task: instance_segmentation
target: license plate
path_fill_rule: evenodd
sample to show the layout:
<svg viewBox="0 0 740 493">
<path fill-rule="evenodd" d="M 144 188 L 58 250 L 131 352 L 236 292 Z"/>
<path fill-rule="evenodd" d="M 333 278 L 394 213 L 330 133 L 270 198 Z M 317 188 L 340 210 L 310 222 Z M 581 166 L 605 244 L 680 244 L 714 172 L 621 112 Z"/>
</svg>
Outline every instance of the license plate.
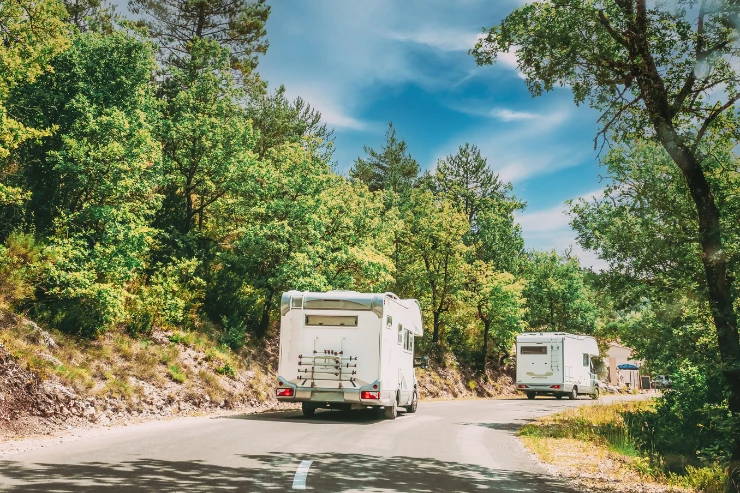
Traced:
<svg viewBox="0 0 740 493">
<path fill-rule="evenodd" d="M 344 402 L 344 392 L 314 392 L 312 400 L 316 401 L 333 402 Z"/>
</svg>

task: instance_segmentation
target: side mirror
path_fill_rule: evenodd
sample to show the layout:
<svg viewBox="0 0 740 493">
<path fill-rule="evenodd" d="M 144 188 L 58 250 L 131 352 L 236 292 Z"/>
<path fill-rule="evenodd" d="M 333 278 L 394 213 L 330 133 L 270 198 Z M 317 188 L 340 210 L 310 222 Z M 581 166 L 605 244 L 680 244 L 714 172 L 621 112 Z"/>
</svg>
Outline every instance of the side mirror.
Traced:
<svg viewBox="0 0 740 493">
<path fill-rule="evenodd" d="M 423 356 L 425 357 L 415 357 L 414 360 L 414 365 L 415 367 L 419 367 L 422 369 L 426 369 L 428 366 L 428 356 Z"/>
</svg>

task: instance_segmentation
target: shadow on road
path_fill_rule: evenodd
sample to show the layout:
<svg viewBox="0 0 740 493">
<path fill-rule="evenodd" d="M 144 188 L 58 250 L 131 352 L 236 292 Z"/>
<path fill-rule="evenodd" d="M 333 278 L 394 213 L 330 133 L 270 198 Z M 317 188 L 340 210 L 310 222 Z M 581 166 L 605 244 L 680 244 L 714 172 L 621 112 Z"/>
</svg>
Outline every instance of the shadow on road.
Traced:
<svg viewBox="0 0 740 493">
<path fill-rule="evenodd" d="M 535 419 L 523 419 L 516 422 L 502 423 L 480 422 L 462 422 L 457 424 L 469 426 L 477 426 L 482 427 L 493 430 L 501 431 L 505 431 L 514 434 L 520 430 L 527 423 L 535 421 Z"/>
<path fill-rule="evenodd" d="M 271 421 L 290 422 L 312 424 L 344 424 L 349 423 L 363 425 L 369 425 L 384 421 L 383 417 L 377 411 L 369 409 L 349 411 L 318 409 L 314 415 L 309 417 L 303 416 L 300 411 L 272 412 L 268 413 L 245 415 L 236 415 L 226 416 L 218 419 L 233 419 L 255 421 Z M 399 413 L 396 419 L 400 420 L 405 417 L 405 413 Z"/>
<path fill-rule="evenodd" d="M 487 469 L 478 466 L 427 459 L 400 457 L 387 458 L 356 454 L 278 454 L 238 456 L 244 460 L 245 467 L 229 467 L 195 461 L 170 461 L 145 459 L 123 462 L 119 464 L 91 463 L 73 465 L 57 464 L 42 464 L 24 465 L 13 462 L 0 462 L 0 490 L 14 492 L 26 491 L 97 492 L 141 491 L 170 492 L 233 491 L 243 492 L 286 491 L 291 489 L 296 468 L 302 460 L 313 460 L 306 484 L 308 489 L 325 492 L 368 490 L 376 491 L 417 493 L 426 492 L 467 492 L 484 490 L 492 493 L 506 492 L 577 493 L 558 480 L 526 473 Z"/>
</svg>

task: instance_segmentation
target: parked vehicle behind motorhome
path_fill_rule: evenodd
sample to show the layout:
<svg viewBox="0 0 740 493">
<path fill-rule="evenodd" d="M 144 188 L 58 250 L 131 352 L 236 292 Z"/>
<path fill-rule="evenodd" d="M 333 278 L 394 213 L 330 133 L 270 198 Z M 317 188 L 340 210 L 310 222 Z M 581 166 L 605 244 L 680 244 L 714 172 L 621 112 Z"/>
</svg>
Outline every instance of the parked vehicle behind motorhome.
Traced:
<svg viewBox="0 0 740 493">
<path fill-rule="evenodd" d="M 597 378 L 593 370 L 592 360 L 598 359 L 599 353 L 597 342 L 593 337 L 576 335 L 560 332 L 541 332 L 537 333 L 525 333 L 518 336 L 516 342 L 516 389 L 523 392 L 532 400 L 538 395 L 552 395 L 559 399 L 566 395 L 571 399 L 576 399 L 579 394 L 588 394 L 598 399 L 599 390 Z"/>
<path fill-rule="evenodd" d="M 351 291 L 331 291 L 325 293 L 290 291 L 282 294 L 277 399 L 284 402 L 301 402 L 304 415 L 312 415 L 317 408 L 363 409 L 369 407 L 384 409 L 385 418 L 395 419 L 398 409 L 412 413 L 417 411 L 418 393 L 414 369 L 414 337 L 422 336 L 422 321 L 419 303 L 413 299 L 402 300 L 392 293 L 362 293 Z"/>
</svg>

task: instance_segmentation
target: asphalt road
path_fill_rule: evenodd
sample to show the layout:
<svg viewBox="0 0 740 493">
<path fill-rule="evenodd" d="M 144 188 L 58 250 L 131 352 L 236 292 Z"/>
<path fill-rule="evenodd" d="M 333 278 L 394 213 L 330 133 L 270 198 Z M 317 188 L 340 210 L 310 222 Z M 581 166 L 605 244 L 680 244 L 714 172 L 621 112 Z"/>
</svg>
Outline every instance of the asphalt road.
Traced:
<svg viewBox="0 0 740 493">
<path fill-rule="evenodd" d="M 304 418 L 299 411 L 213 418 L 192 418 L 136 425 L 46 445 L 42 448 L 5 456 L 0 461 L 0 491 L 90 492 L 95 491 L 199 492 L 203 491 L 266 492 L 292 491 L 305 485 L 305 489 L 324 492 L 372 491 L 377 492 L 573 492 L 565 484 L 550 476 L 534 461 L 515 436 L 515 432 L 527 420 L 573 406 L 593 404 L 587 397 L 575 401 L 541 398 L 531 401 L 525 399 L 421 402 L 417 414 L 400 414 L 395 421 L 384 421 L 371 412 L 318 411 L 312 418 Z"/>
</svg>

